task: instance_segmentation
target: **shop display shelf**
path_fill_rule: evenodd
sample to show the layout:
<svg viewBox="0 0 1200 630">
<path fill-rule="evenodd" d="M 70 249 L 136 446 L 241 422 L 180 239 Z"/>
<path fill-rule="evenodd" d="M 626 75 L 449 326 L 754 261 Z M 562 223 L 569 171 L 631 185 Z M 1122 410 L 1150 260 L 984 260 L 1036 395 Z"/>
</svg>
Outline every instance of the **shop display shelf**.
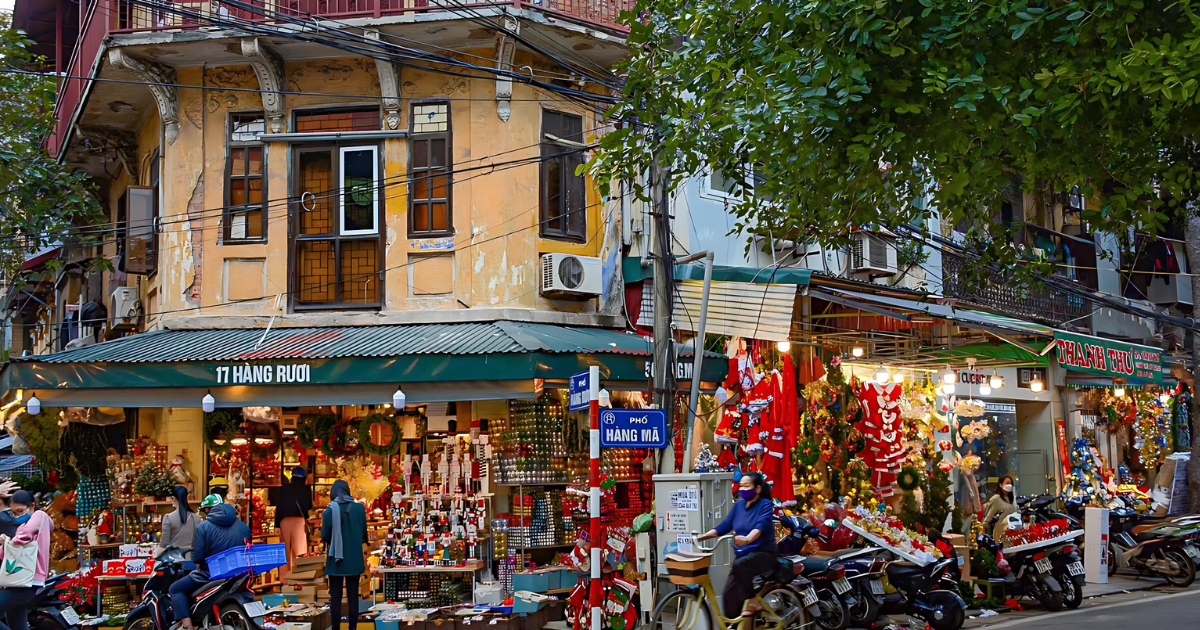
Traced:
<svg viewBox="0 0 1200 630">
<path fill-rule="evenodd" d="M 530 545 L 526 546 L 514 545 L 509 545 L 508 548 L 514 550 L 550 549 L 573 547 L 577 544 L 575 543 L 563 543 L 565 544 L 543 545 Z"/>
<path fill-rule="evenodd" d="M 481 560 L 477 560 L 460 567 L 417 566 L 401 567 L 385 567 L 376 569 L 376 573 L 419 573 L 423 572 L 442 573 L 459 573 L 474 572 L 484 568 L 485 562 Z"/>
<path fill-rule="evenodd" d="M 573 484 L 575 482 L 560 481 L 562 482 L 532 482 L 520 483 L 522 482 L 514 483 L 497 483 L 491 485 L 502 487 L 529 487 L 552 486 L 568 486 Z"/>
</svg>

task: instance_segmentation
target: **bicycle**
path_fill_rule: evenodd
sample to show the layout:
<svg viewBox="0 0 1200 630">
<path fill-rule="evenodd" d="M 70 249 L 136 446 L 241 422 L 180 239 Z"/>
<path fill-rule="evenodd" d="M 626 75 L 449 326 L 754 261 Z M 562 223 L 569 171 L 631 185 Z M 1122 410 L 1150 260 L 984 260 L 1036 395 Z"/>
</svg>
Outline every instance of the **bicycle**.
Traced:
<svg viewBox="0 0 1200 630">
<path fill-rule="evenodd" d="M 721 613 L 713 584 L 708 572 L 714 550 L 723 540 L 732 539 L 732 535 L 726 535 L 718 538 L 711 548 L 700 547 L 702 553 L 677 553 L 666 556 L 664 560 L 668 568 L 668 580 L 680 588 L 663 597 L 654 609 L 648 630 L 799 630 L 815 623 L 805 609 L 818 605 L 818 598 L 810 582 L 798 575 L 803 565 L 786 562 L 757 589 L 755 597 L 762 610 L 753 615 L 728 618 Z"/>
</svg>

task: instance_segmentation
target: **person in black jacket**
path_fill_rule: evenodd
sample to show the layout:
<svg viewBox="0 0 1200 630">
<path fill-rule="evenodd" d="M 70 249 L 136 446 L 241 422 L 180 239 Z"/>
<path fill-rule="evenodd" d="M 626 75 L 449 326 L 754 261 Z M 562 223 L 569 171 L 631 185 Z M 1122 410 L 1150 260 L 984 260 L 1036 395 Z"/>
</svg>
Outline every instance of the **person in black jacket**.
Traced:
<svg viewBox="0 0 1200 630">
<path fill-rule="evenodd" d="M 237 519 L 233 505 L 221 503 L 211 508 L 207 519 L 196 527 L 192 545 L 192 558 L 196 568 L 176 581 L 169 589 L 170 596 L 175 619 L 180 622 L 180 627 L 186 629 L 193 627 L 189 614 L 189 597 L 191 593 L 209 581 L 210 574 L 206 559 L 228 549 L 249 544 L 251 539 L 251 530 L 246 524 Z"/>
<path fill-rule="evenodd" d="M 296 557 L 306 555 L 308 551 L 307 531 L 305 525 L 313 503 L 311 487 L 306 484 L 307 472 L 301 465 L 293 469 L 290 481 L 281 487 L 275 513 L 275 527 L 279 529 L 281 538 L 286 546 L 288 565 L 281 570 L 281 577 L 285 577 L 291 570 Z"/>
</svg>

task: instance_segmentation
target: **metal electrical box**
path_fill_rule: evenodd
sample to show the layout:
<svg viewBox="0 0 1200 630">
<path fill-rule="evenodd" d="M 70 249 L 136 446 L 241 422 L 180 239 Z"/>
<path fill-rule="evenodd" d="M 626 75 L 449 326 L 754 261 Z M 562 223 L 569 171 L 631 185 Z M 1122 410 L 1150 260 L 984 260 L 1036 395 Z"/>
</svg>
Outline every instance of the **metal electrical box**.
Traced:
<svg viewBox="0 0 1200 630">
<path fill-rule="evenodd" d="M 680 550 L 679 536 L 691 537 L 692 532 L 704 533 L 711 529 L 724 518 L 731 508 L 734 500 L 733 494 L 734 472 L 715 473 L 661 474 L 654 475 L 657 552 L 657 571 L 659 576 L 665 575 L 667 571 L 664 559 L 666 555 Z M 718 594 L 722 592 L 729 573 L 729 568 L 733 558 L 732 547 L 727 541 L 717 547 L 709 569 L 709 573 Z M 684 550 L 688 550 L 688 539 L 684 538 Z M 713 545 L 713 541 L 704 541 L 705 546 Z"/>
</svg>

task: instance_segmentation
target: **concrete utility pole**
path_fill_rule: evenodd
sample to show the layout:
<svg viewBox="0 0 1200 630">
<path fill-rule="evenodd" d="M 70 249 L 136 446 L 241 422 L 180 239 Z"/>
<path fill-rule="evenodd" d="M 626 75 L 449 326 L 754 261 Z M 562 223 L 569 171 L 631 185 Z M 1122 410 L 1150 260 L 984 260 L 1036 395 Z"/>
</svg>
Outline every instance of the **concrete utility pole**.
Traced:
<svg viewBox="0 0 1200 630">
<path fill-rule="evenodd" d="M 669 202 L 669 172 L 656 161 L 651 165 L 650 174 L 655 218 L 650 247 L 654 267 L 653 282 L 654 295 L 653 308 L 653 351 L 651 375 L 651 393 L 653 402 L 666 411 L 669 423 L 673 423 L 674 382 L 671 371 L 674 365 L 673 333 L 671 323 L 674 262 L 671 245 L 671 224 Z M 673 448 L 669 446 L 665 453 L 670 464 L 670 472 L 674 472 Z M 663 461 L 662 468 L 667 468 L 667 461 Z"/>
</svg>

